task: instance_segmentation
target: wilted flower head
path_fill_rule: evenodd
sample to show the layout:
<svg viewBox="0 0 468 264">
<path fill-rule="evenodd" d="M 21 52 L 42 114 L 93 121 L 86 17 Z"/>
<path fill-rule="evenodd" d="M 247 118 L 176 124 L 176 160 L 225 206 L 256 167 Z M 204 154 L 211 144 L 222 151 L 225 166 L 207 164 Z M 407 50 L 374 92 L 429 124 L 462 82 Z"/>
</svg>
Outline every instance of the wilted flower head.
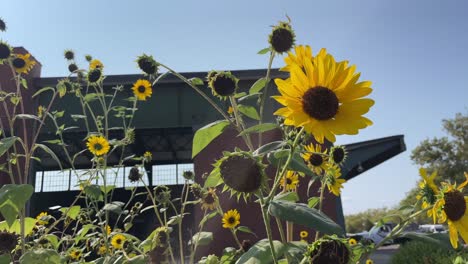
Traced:
<svg viewBox="0 0 468 264">
<path fill-rule="evenodd" d="M 193 180 L 195 175 L 194 175 L 193 171 L 189 171 L 191 170 L 187 171 L 184 171 L 183 174 L 184 179 L 189 180 Z"/>
<path fill-rule="evenodd" d="M 73 60 L 75 55 L 74 56 L 74 52 L 71 50 L 66 50 L 65 49 L 64 54 L 65 59 L 69 60 Z"/>
<path fill-rule="evenodd" d="M 150 75 L 156 75 L 157 73 L 158 67 L 157 69 L 157 64 L 153 57 L 145 54 L 139 56 L 136 61 L 138 65 L 138 66 L 145 74 Z"/>
<path fill-rule="evenodd" d="M 16 246 L 18 241 L 18 237 L 15 234 L 7 232 L 0 232 L 0 253 L 10 253 Z"/>
<path fill-rule="evenodd" d="M 287 52 L 293 47 L 295 40 L 295 34 L 289 22 L 280 22 L 278 25 L 273 28 L 272 32 L 269 37 L 269 42 L 273 50 L 278 53 L 282 53 Z"/>
<path fill-rule="evenodd" d="M 2 18 L 0 18 L 0 31 L 4 31 L 2 32 L 6 31 L 6 24 Z"/>
</svg>

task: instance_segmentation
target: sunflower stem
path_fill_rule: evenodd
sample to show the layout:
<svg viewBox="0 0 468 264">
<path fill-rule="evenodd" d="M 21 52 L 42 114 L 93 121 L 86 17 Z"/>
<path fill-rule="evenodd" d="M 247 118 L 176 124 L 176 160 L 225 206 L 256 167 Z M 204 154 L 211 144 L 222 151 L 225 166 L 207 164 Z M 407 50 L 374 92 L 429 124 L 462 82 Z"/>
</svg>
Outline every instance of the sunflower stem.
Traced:
<svg viewBox="0 0 468 264">
<path fill-rule="evenodd" d="M 269 241 L 270 246 L 270 250 L 273 258 L 274 263 L 277 264 L 278 262 L 274 246 L 273 241 L 272 233 L 269 219 L 267 211 L 268 208 L 266 204 L 262 193 L 260 193 L 260 202 L 262 214 L 262 216 L 266 230 L 267 234 L 267 237 Z"/>
<path fill-rule="evenodd" d="M 322 212 L 324 196 L 325 184 L 322 180 L 322 182 L 320 191 L 319 208 L 319 212 Z M 320 236 L 320 232 L 316 230 L 315 241 L 318 240 L 319 236 Z"/>
<path fill-rule="evenodd" d="M 262 124 L 263 120 L 264 109 L 264 105 L 266 100 L 268 89 L 269 84 L 271 79 L 270 75 L 271 71 L 272 64 L 275 56 L 275 52 L 273 50 L 270 52 L 270 56 L 266 75 L 265 79 L 266 81 L 263 93 L 261 96 L 259 109 L 259 113 L 260 117 L 259 124 Z M 258 147 L 262 146 L 262 133 L 261 131 L 258 135 Z"/>
<path fill-rule="evenodd" d="M 238 126 L 241 130 L 245 130 L 245 125 L 241 116 L 239 113 L 237 102 L 236 102 L 234 97 L 232 96 L 230 96 L 230 101 L 233 108 L 233 110 L 236 122 Z M 249 134 L 247 134 L 242 136 L 247 146 L 249 147 L 250 151 L 254 151 L 254 148 Z"/>
</svg>

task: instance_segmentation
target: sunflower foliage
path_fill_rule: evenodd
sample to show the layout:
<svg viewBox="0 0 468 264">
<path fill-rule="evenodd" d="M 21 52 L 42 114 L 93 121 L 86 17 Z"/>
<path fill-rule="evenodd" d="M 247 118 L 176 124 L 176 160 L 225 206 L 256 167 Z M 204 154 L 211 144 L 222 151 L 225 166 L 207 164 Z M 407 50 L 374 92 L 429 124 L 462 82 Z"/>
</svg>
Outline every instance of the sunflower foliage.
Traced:
<svg viewBox="0 0 468 264">
<path fill-rule="evenodd" d="M 345 231 L 323 210 L 328 198 L 339 197 L 347 181 L 341 169 L 347 161 L 347 149 L 334 144 L 338 135 L 353 135 L 373 124 L 365 115 L 375 102 L 366 96 L 372 93 L 371 82 L 362 80 L 355 66 L 346 61 L 338 61 L 324 48 L 313 54 L 311 46 L 298 44 L 290 18 L 273 26 L 268 38 L 269 47 L 259 51 L 259 55 L 270 54 L 266 74 L 247 88 L 232 72 L 217 70 L 209 72 L 205 81 L 198 78 L 188 79 L 148 54 L 137 56 L 136 63 L 143 75 L 130 88 L 123 85 L 105 86 L 105 63 L 89 55 L 84 56 L 89 65 L 78 65 L 74 50 L 65 50 L 64 55 L 70 74 L 54 87 L 45 87 L 33 94 L 27 93 L 29 77 L 38 65 L 30 54 L 20 54 L 6 42 L 0 40 L 0 67 L 10 70 L 16 87 L 10 89 L 0 88 L 0 103 L 4 109 L 11 109 L 0 124 L 0 170 L 10 176 L 10 183 L 0 188 L 0 212 L 5 221 L 0 222 L 0 260 L 6 262 L 33 263 L 330 263 L 373 263 L 370 254 L 386 242 L 400 236 L 457 248 L 468 239 L 468 198 L 462 193 L 468 179 L 461 183 L 444 182 L 439 185 L 434 184 L 435 174 L 429 175 L 421 169 L 422 180 L 417 198 L 419 204 L 402 208 L 388 218 L 397 219 L 398 224 L 382 242 L 376 245 L 346 238 Z M 149 186 L 146 171 L 154 162 L 152 149 L 133 154 L 137 132 L 134 118 L 141 104 L 148 105 L 155 85 L 168 74 L 178 77 L 207 101 L 222 118 L 197 130 L 193 138 L 192 157 L 201 156 L 209 144 L 228 130 L 235 131 L 236 148 L 227 149 L 216 157 L 211 171 L 202 176 L 188 170 L 182 174 L 185 179 L 180 196 L 175 197 L 171 186 Z M 34 217 L 27 216 L 25 206 L 34 190 L 28 173 L 34 163 L 40 163 L 43 155 L 49 155 L 60 167 L 78 179 L 76 199 L 53 212 L 43 212 Z M 449 224 L 449 237 L 438 237 L 404 233 L 404 228 L 418 215 L 426 215 L 436 222 Z M 122 201 L 117 193 L 116 182 L 125 167 L 129 168 L 127 178 L 133 184 L 127 190 L 130 198 Z M 246 207 L 264 223 L 262 230 L 244 225 L 240 207 Z M 283 56 L 285 64 L 280 70 L 285 77 L 272 80 L 271 66 L 276 56 Z M 223 241 L 223 253 L 200 256 L 200 248 L 213 245 L 215 240 Z M 136 221 L 149 213 L 156 223 L 149 227 L 152 231 L 143 235 Z M 39 98 L 39 108 L 33 113 L 26 112 L 24 105 L 32 99 Z M 47 141 L 37 142 L 39 133 L 45 128 L 56 130 Z M 226 231 L 230 238 L 219 238 L 209 227 L 208 223 Z M 275 119 L 267 118 L 266 107 L 278 102 L 280 107 L 274 110 Z M 200 210 L 203 216 L 198 223 L 190 223 L 193 210 Z M 72 102 L 80 107 L 81 113 L 68 113 L 67 104 Z M 69 139 L 69 133 L 81 136 L 81 145 Z M 77 169 L 84 160 L 92 165 L 85 169 Z M 238 203 L 239 208 L 226 203 L 229 197 Z M 32 136 L 28 126 L 36 127 Z M 2 30 L 7 28 L 1 20 Z"/>
</svg>

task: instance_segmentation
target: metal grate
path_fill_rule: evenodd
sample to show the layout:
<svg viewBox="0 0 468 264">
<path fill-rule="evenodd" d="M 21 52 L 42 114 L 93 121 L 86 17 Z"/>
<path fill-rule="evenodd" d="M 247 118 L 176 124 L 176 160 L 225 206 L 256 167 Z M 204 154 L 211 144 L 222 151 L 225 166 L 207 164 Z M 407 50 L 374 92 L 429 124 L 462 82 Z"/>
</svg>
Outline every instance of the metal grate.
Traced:
<svg viewBox="0 0 468 264">
<path fill-rule="evenodd" d="M 153 166 L 153 185 L 177 185 L 184 184 L 185 179 L 183 177 L 183 172 L 189 170 L 193 171 L 194 166 L 192 163 L 180 164 L 160 165 Z"/>
</svg>

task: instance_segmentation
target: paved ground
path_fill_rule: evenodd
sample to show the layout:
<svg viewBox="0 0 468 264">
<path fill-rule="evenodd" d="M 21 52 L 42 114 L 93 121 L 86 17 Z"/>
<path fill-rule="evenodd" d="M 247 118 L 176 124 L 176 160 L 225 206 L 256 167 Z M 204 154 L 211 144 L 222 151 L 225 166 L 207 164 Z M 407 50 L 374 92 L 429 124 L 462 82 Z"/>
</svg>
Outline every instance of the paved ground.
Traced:
<svg viewBox="0 0 468 264">
<path fill-rule="evenodd" d="M 387 246 L 379 248 L 375 253 L 371 255 L 371 257 L 374 262 L 374 264 L 390 264 L 391 256 L 397 251 L 399 246 L 397 245 L 390 245 L 392 246 Z"/>
</svg>

